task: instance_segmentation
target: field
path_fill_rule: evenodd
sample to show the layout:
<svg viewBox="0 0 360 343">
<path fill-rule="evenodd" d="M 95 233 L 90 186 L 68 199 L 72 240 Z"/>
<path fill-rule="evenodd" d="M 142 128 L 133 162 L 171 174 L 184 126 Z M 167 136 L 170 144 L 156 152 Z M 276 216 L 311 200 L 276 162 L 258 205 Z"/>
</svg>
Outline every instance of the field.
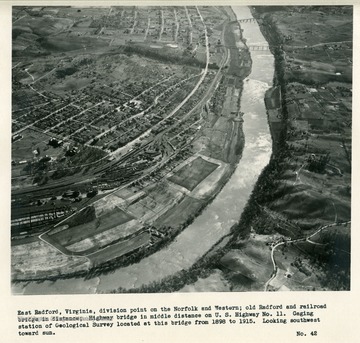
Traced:
<svg viewBox="0 0 360 343">
<path fill-rule="evenodd" d="M 220 270 L 216 269 L 211 275 L 205 278 L 199 278 L 194 284 L 184 286 L 183 288 L 179 290 L 180 293 L 187 292 L 227 292 L 231 291 L 230 283 L 225 279 Z"/>
<path fill-rule="evenodd" d="M 148 223 L 152 223 L 160 216 L 169 209 L 176 205 L 183 197 L 183 193 L 171 187 L 167 182 L 164 182 L 159 184 L 151 189 L 145 189 L 146 194 L 143 196 L 139 196 L 137 201 L 131 201 L 131 204 L 128 206 L 123 206 L 126 210 L 140 220 Z"/>
<path fill-rule="evenodd" d="M 130 215 L 118 208 L 116 208 L 111 211 L 107 213 L 100 216 L 91 222 L 71 227 L 55 234 L 51 235 L 52 239 L 56 241 L 63 246 L 67 246 L 73 244 L 77 242 L 101 233 L 123 224 L 133 219 Z"/>
<path fill-rule="evenodd" d="M 272 271 L 272 264 L 270 259 L 270 255 L 266 246 L 265 243 L 269 238 L 265 236 L 260 236 L 255 239 L 245 241 L 240 243 L 239 249 L 230 250 L 220 261 L 220 267 L 224 272 L 226 278 L 232 286 L 233 291 L 263 291 L 263 285 L 270 276 Z"/>
<path fill-rule="evenodd" d="M 127 239 L 130 236 L 137 234 L 141 226 L 138 221 L 133 219 L 125 223 L 116 226 L 110 229 L 94 234 L 94 235 L 76 242 L 70 245 L 66 246 L 66 249 L 71 252 L 75 252 L 84 255 L 94 252 L 114 242 L 115 241 Z"/>
<path fill-rule="evenodd" d="M 209 162 L 198 156 L 196 159 L 189 163 L 184 166 L 168 179 L 171 181 L 182 186 L 191 191 L 203 180 L 215 170 L 219 166 Z"/>
<path fill-rule="evenodd" d="M 20 279 L 25 278 L 42 278 L 45 276 L 51 276 L 55 277 L 59 275 L 81 270 L 85 270 L 89 267 L 89 263 L 84 257 L 70 257 L 64 255 L 46 243 L 39 241 L 31 243 L 12 247 L 13 254 L 12 263 L 13 268 L 12 277 Z"/>
<path fill-rule="evenodd" d="M 148 244 L 151 236 L 147 233 L 142 233 L 134 238 L 114 244 L 96 253 L 90 255 L 89 257 L 92 263 L 95 264 L 103 263 L 105 262 L 124 255 L 134 251 Z"/>
<path fill-rule="evenodd" d="M 198 212 L 205 204 L 203 200 L 199 200 L 188 196 L 185 196 L 183 200 L 175 207 L 174 207 L 169 210 L 155 222 L 155 225 L 162 226 L 170 226 L 175 228 L 188 222 L 191 215 Z"/>
<path fill-rule="evenodd" d="M 25 160 L 30 161 L 36 156 L 39 155 L 40 158 L 46 155 L 53 157 L 57 157 L 61 153 L 61 149 L 51 147 L 48 143 L 52 136 L 48 134 L 45 134 L 40 131 L 29 128 L 25 130 L 20 134 L 24 137 L 12 143 L 12 160 L 17 162 Z M 39 149 L 40 153 L 34 153 L 35 149 Z"/>
</svg>

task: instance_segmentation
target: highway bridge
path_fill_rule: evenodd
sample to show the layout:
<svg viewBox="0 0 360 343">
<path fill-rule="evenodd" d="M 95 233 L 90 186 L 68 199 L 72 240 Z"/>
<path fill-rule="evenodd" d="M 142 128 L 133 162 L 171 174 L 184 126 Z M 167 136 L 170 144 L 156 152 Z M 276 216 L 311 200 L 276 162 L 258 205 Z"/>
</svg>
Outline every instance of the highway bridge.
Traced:
<svg viewBox="0 0 360 343">
<path fill-rule="evenodd" d="M 270 49 L 268 45 L 253 45 L 249 44 L 251 45 L 247 45 L 247 48 L 251 51 L 269 51 Z M 235 46 L 226 46 L 227 48 L 234 49 L 244 49 L 236 46 Z"/>
<path fill-rule="evenodd" d="M 254 18 L 247 18 L 238 20 L 236 20 L 240 23 L 255 23 L 258 21 Z"/>
</svg>

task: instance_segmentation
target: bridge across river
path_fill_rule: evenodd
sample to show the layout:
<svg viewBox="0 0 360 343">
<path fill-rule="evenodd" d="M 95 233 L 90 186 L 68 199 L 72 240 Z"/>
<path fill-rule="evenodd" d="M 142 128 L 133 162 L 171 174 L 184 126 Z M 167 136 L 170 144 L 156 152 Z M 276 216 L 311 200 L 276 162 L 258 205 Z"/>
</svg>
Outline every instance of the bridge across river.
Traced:
<svg viewBox="0 0 360 343">
<path fill-rule="evenodd" d="M 236 20 L 230 22 L 230 24 L 238 23 L 240 24 L 244 23 L 255 24 L 260 24 L 262 23 L 262 19 L 261 18 L 257 19 L 253 18 L 246 18 L 242 19 Z"/>
<path fill-rule="evenodd" d="M 251 44 L 246 47 L 251 51 L 269 51 L 270 49 L 268 45 L 256 45 Z M 227 48 L 240 49 L 242 49 L 236 46 L 227 46 Z"/>
<path fill-rule="evenodd" d="M 248 49 L 251 51 L 269 51 L 270 49 L 268 45 L 248 45 Z"/>
<path fill-rule="evenodd" d="M 254 18 L 247 18 L 243 19 L 237 20 L 239 23 L 257 23 L 257 20 Z"/>
</svg>

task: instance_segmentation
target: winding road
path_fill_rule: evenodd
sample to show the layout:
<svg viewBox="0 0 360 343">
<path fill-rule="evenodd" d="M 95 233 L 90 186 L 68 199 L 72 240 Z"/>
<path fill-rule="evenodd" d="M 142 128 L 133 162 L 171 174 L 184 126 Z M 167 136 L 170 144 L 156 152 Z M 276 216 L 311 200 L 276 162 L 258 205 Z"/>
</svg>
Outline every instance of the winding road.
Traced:
<svg viewBox="0 0 360 343">
<path fill-rule="evenodd" d="M 323 230 L 330 227 L 340 226 L 340 225 L 344 226 L 350 224 L 351 222 L 352 221 L 348 221 L 344 222 L 336 222 L 321 227 L 316 231 L 312 234 L 310 236 L 294 240 L 284 241 L 282 241 L 276 244 L 272 247 L 271 254 L 271 258 L 273 265 L 273 272 L 269 280 L 265 283 L 264 290 L 265 291 L 267 291 L 270 284 L 272 280 L 276 278 L 278 269 L 274 256 L 274 251 L 275 253 L 276 248 L 286 243 L 290 243 L 307 242 L 316 245 L 324 245 L 321 243 L 319 243 L 311 241 L 310 238 L 311 238 Z"/>
</svg>

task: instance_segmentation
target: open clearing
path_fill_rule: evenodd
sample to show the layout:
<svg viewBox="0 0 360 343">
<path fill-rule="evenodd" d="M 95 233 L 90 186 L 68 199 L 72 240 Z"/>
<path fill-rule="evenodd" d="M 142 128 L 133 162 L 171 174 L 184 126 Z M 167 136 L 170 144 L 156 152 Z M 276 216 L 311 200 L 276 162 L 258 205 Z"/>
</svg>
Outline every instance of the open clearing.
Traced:
<svg viewBox="0 0 360 343">
<path fill-rule="evenodd" d="M 113 210 L 107 213 L 102 215 L 91 222 L 75 226 L 62 231 L 53 235 L 52 234 L 52 238 L 62 245 L 67 246 L 100 233 L 108 230 L 114 227 L 125 223 L 134 218 L 117 207 L 113 209 Z"/>
<path fill-rule="evenodd" d="M 168 211 L 162 216 L 156 220 L 155 224 L 161 226 L 169 226 L 176 227 L 183 224 L 189 220 L 189 215 L 198 213 L 201 207 L 203 207 L 205 203 L 203 200 L 199 200 L 185 195 L 183 202 L 182 200 L 177 206 L 172 208 Z"/>
<path fill-rule="evenodd" d="M 70 257 L 64 255 L 46 243 L 40 241 L 12 247 L 13 253 L 12 263 L 17 263 L 13 267 L 13 277 L 16 276 L 20 278 L 26 278 L 43 277 L 47 275 L 54 276 L 65 273 L 73 272 L 79 270 L 88 269 L 89 263 L 84 257 Z"/>
<path fill-rule="evenodd" d="M 129 240 L 123 241 L 112 245 L 100 251 L 89 256 L 90 260 L 95 264 L 102 263 L 124 255 L 137 249 L 147 244 L 150 238 L 150 233 L 145 232 Z"/>
<path fill-rule="evenodd" d="M 136 233 L 139 229 L 139 222 L 135 219 L 127 222 L 114 227 L 108 230 L 101 232 L 70 245 L 65 248 L 72 252 L 82 252 L 83 254 L 87 254 L 93 252 L 102 247 L 104 247 L 117 240 L 122 239 L 128 236 Z"/>
<path fill-rule="evenodd" d="M 34 156 L 34 150 L 38 148 L 40 152 L 40 157 L 47 155 L 52 157 L 56 157 L 61 153 L 61 149 L 53 148 L 48 144 L 51 136 L 29 128 L 25 130 L 20 134 L 24 137 L 19 140 L 12 143 L 12 159 L 16 161 L 31 160 Z"/>
<path fill-rule="evenodd" d="M 215 164 L 207 161 L 200 157 L 197 157 L 196 159 L 189 163 L 184 166 L 168 179 L 171 181 L 182 186 L 191 191 L 203 180 L 215 170 L 219 166 Z"/>
</svg>

